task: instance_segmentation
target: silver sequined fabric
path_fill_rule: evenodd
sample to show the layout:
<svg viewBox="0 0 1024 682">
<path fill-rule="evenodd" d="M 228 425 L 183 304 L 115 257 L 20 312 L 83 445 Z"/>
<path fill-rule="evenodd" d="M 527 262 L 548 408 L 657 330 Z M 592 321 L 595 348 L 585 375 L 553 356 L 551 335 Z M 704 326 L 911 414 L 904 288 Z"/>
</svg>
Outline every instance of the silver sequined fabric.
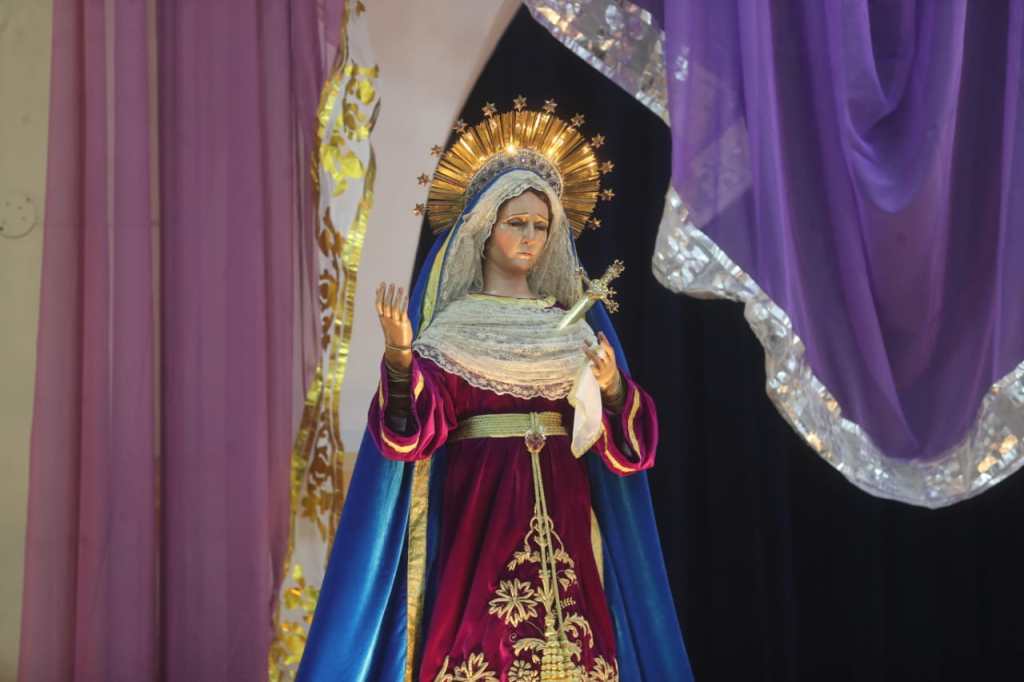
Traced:
<svg viewBox="0 0 1024 682">
<path fill-rule="evenodd" d="M 662 55 L 663 34 L 649 13 L 630 2 L 591 0 L 524 0 L 534 18 L 556 38 L 578 56 L 628 92 L 668 123 L 666 76 Z M 685 59 L 675 67 L 674 73 L 685 72 L 686 66 Z"/>
</svg>

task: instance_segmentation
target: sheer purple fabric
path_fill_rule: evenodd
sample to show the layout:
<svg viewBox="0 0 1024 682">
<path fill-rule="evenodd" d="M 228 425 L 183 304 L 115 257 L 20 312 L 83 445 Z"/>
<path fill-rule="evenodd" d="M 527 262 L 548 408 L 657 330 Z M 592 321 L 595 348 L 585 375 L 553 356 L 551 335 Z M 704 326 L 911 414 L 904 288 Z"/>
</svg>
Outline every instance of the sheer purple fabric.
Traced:
<svg viewBox="0 0 1024 682">
<path fill-rule="evenodd" d="M 150 178 L 148 41 L 144 3 L 128 3 L 108 21 L 100 4 L 58 0 L 54 4 L 51 104 L 37 376 L 30 467 L 30 484 L 19 676 L 21 681 L 47 680 L 154 679 L 158 662 L 157 546 L 154 327 Z"/>
<path fill-rule="evenodd" d="M 641 2 L 663 21 L 664 49 L 673 136 L 673 184 L 695 223 L 789 315 L 814 373 L 837 398 L 846 417 L 862 427 L 886 455 L 898 459 L 933 458 L 961 442 L 977 418 L 983 395 L 1024 360 L 1024 276 L 1018 265 L 1024 255 L 1024 119 L 1021 115 L 1024 3 L 794 1 L 769 3 L 730 1 Z"/>
<path fill-rule="evenodd" d="M 288 542 L 289 464 L 301 367 L 316 351 L 295 340 L 297 328 L 312 329 L 307 301 L 313 280 L 308 257 L 314 234 L 308 169 L 328 37 L 336 44 L 336 29 L 325 29 L 325 16 L 339 17 L 335 3 L 279 2 L 242 7 L 220 3 L 157 3 L 132 2 L 102 3 L 55 0 L 46 217 L 19 680 L 264 680 L 276 589 Z"/>
<path fill-rule="evenodd" d="M 945 506 L 987 489 L 1024 465 L 1024 275 L 1015 265 L 1024 250 L 1020 192 L 1024 146 L 1021 76 L 1024 2 L 917 2 L 911 0 L 767 3 L 739 0 L 712 3 L 695 0 L 525 0 L 534 17 L 569 49 L 614 81 L 673 127 L 673 180 L 653 260 L 654 275 L 674 292 L 742 300 L 750 326 L 766 349 L 767 392 L 784 417 L 820 454 L 854 483 L 873 494 L 927 506 Z"/>
</svg>

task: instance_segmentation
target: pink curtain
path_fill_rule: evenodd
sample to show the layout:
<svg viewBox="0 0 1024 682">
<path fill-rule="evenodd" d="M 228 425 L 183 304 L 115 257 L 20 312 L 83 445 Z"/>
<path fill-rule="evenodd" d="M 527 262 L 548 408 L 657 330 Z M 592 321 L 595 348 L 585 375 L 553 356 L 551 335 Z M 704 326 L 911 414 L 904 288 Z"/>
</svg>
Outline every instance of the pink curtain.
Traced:
<svg viewBox="0 0 1024 682">
<path fill-rule="evenodd" d="M 56 680 L 264 680 L 275 593 L 288 542 L 289 466 L 297 394 L 311 340 L 309 250 L 314 235 L 309 172 L 317 99 L 340 15 L 335 2 L 110 2 L 55 0 L 46 217 L 19 679 L 28 682 Z"/>
</svg>

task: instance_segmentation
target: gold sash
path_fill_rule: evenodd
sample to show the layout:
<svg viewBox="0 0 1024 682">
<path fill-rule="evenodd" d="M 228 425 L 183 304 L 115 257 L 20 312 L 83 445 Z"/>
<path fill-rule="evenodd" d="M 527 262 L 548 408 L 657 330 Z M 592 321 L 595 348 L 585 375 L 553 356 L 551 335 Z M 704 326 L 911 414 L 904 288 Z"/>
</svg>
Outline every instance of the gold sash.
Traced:
<svg viewBox="0 0 1024 682">
<path fill-rule="evenodd" d="M 548 411 L 537 413 L 506 413 L 484 414 L 470 417 L 461 421 L 456 429 L 449 436 L 448 441 L 453 442 L 466 439 L 484 438 L 524 437 L 534 428 L 539 427 L 544 436 L 569 435 L 562 423 L 562 414 Z"/>
</svg>

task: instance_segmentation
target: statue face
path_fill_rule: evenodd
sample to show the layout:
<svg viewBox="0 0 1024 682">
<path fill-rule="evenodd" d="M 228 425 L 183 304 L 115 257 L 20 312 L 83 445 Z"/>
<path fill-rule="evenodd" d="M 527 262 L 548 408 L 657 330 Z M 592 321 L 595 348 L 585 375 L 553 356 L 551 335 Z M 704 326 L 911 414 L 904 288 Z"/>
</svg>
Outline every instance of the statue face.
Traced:
<svg viewBox="0 0 1024 682">
<path fill-rule="evenodd" d="M 484 249 L 485 258 L 494 266 L 509 273 L 528 273 L 542 253 L 549 235 L 550 221 L 550 212 L 546 201 L 535 191 L 528 191 L 506 202 L 500 207 L 494 227 Z"/>
</svg>

